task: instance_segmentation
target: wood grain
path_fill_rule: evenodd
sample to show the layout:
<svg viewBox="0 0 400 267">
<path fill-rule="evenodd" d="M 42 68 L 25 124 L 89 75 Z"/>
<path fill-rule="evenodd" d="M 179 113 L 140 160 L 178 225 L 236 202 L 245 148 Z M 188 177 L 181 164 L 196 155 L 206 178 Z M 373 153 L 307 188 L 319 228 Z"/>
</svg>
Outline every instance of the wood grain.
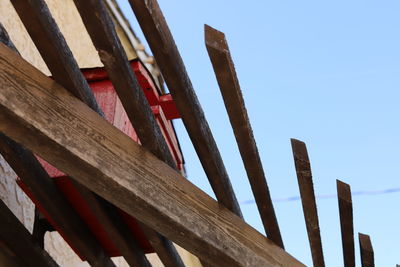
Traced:
<svg viewBox="0 0 400 267">
<path fill-rule="evenodd" d="M 263 224 L 267 236 L 278 245 L 283 248 L 284 247 L 280 231 L 263 168 L 245 105 L 238 79 L 225 36 L 222 32 L 216 30 L 205 24 L 205 40 L 206 46 L 219 86 L 229 117 L 230 122 L 234 132 L 237 143 L 247 174 L 255 199 Z"/>
<path fill-rule="evenodd" d="M 138 219 L 184 248 L 201 258 L 208 258 L 213 264 L 221 266 L 304 266 L 286 252 L 248 225 L 240 218 L 218 203 L 144 148 L 136 143 L 62 88 L 56 83 L 41 73 L 0 43 L 0 130 L 19 142 L 55 166 L 119 208 Z"/>
<path fill-rule="evenodd" d="M 100 58 L 104 65 L 127 114 L 140 140 L 141 144 L 170 166 L 177 169 L 174 160 L 145 96 L 129 64 L 127 57 L 119 40 L 112 21 L 104 5 L 104 2 L 100 0 L 74 0 L 76 5 L 94 45 L 98 51 Z M 151 229 L 141 224 L 142 228 L 145 227 L 145 231 L 151 244 L 156 251 L 160 258 L 166 266 L 184 266 L 183 262 L 180 257 L 176 249 L 171 242 L 161 235 L 157 233 L 152 233 Z M 97 16 L 92 16 L 94 12 Z"/>
<path fill-rule="evenodd" d="M 41 204 L 56 225 L 69 239 L 69 240 L 82 256 L 93 266 L 115 266 L 111 260 L 85 224 L 63 196 L 47 173 L 34 155 L 28 150 L 2 133 L 0 133 L 0 152 L 5 159 L 34 196 Z M 16 49 L 9 38 L 5 29 L 0 26 L 1 41 L 16 52 Z"/>
<path fill-rule="evenodd" d="M 341 230 L 344 267 L 355 267 L 355 256 L 354 237 L 353 214 L 352 200 L 350 186 L 347 184 L 338 180 L 337 181 L 337 188 L 338 200 L 340 219 Z"/>
<path fill-rule="evenodd" d="M 55 80 L 74 95 L 102 116 L 104 115 L 97 103 L 92 91 L 81 72 L 65 40 L 53 18 L 46 4 L 43 0 L 27 1 L 12 1 L 13 5 L 38 49 Z M 103 225 L 108 235 L 129 264 L 133 265 L 142 264 L 137 266 L 150 266 L 143 252 L 127 226 L 123 223 L 122 219 L 117 212 L 113 211 L 113 207 L 98 199 L 88 190 L 78 183 L 73 184 L 78 189 L 95 216 Z M 115 214 L 116 216 L 111 217 L 106 214 Z"/>
<path fill-rule="evenodd" d="M 164 17 L 158 5 L 157 1 L 153 0 L 144 1 L 140 0 L 131 0 L 129 1 L 137 19 L 159 67 L 171 94 L 175 102 L 187 131 L 218 201 L 237 215 L 242 217 L 241 211 L 217 146 L 202 109 L 196 95 L 189 77 L 187 73 L 183 62 Z"/>
<path fill-rule="evenodd" d="M 95 100 L 93 93 L 84 77 L 81 73 L 72 53 L 50 12 L 44 0 L 27 0 L 23 1 L 17 0 L 11 0 L 13 5 L 39 52 L 56 81 L 60 84 L 74 95 L 90 106 L 94 110 L 101 114 L 101 110 Z"/>
<path fill-rule="evenodd" d="M 306 226 L 310 245 L 314 267 L 321 267 L 325 266 L 319 225 L 317 209 L 313 185 L 311 168 L 306 146 L 304 142 L 295 139 L 291 139 L 291 142 L 298 181 L 301 198 Z"/>
</svg>

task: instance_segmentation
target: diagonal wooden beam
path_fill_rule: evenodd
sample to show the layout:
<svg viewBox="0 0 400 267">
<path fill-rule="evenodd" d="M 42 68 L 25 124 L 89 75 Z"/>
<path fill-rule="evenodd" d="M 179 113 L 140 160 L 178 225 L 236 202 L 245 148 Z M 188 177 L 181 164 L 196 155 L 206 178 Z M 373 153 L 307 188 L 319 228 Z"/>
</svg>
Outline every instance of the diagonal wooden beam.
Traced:
<svg viewBox="0 0 400 267">
<path fill-rule="evenodd" d="M 17 266 L 26 266 L 30 267 L 41 266 L 55 267 L 59 265 L 50 257 L 46 251 L 42 249 L 39 245 L 35 243 L 33 237 L 25 227 L 11 211 L 7 207 L 1 199 L 0 202 L 0 250 L 2 251 L 3 257 L 0 256 L 0 266 L 9 266 L 5 264 L 11 262 Z M 2 262 L 4 256 L 8 258 L 7 262 Z"/>
<path fill-rule="evenodd" d="M 352 199 L 351 194 L 351 190 L 349 185 L 337 179 L 337 188 L 338 200 L 340 219 L 341 230 L 342 242 L 343 253 L 344 265 L 346 267 L 355 267 L 355 258 L 354 237 L 353 214 Z"/>
<path fill-rule="evenodd" d="M 111 18 L 106 9 L 102 0 L 74 0 L 76 5 L 94 45 L 98 51 L 100 58 L 104 65 L 128 116 L 141 142 L 141 144 L 170 166 L 177 169 L 174 160 L 145 96 L 130 66 L 125 53 L 116 32 Z M 151 244 L 157 253 L 162 262 L 167 266 L 184 266 L 183 262 L 180 257 L 176 249 L 170 241 L 141 223 L 143 229 Z M 97 16 L 92 16 L 94 12 Z"/>
<path fill-rule="evenodd" d="M 44 0 L 27 0 L 23 1 L 17 0 L 11 0 L 12 3 L 20 18 L 53 76 L 61 85 L 96 111 L 102 113 L 95 99 L 93 93 L 85 79 L 81 73 L 72 53 L 69 48 L 64 38 L 52 16 Z"/>
<path fill-rule="evenodd" d="M 111 260 L 76 212 L 72 208 L 55 185 L 52 180 L 33 154 L 0 132 L 0 152 L 1 154 L 34 196 L 41 204 L 56 225 L 78 251 L 80 255 L 84 257 L 91 265 L 98 266 L 115 266 Z"/>
<path fill-rule="evenodd" d="M 315 267 L 321 267 L 325 266 L 319 225 L 316 202 L 315 197 L 312 178 L 311 168 L 307 150 L 305 143 L 295 139 L 291 139 L 291 142 L 298 181 L 301 198 L 306 226 L 312 255 L 313 263 Z"/>
<path fill-rule="evenodd" d="M 207 258 L 214 264 L 220 266 L 304 266 L 287 253 L 199 189 L 162 161 L 99 116 L 84 104 L 18 56 L 0 43 L 0 130 L 36 153 L 50 163 L 74 178 L 97 194 L 201 258 Z"/>
<path fill-rule="evenodd" d="M 98 50 L 100 58 L 103 63 L 128 116 L 134 127 L 143 146 L 144 146 L 154 153 L 158 158 L 163 159 L 171 166 L 175 165 L 171 154 L 146 98 L 130 66 L 125 52 L 116 33 L 112 20 L 102 0 L 74 0 L 77 8 L 96 49 Z M 92 16 L 94 12 L 97 16 Z"/>
<path fill-rule="evenodd" d="M 103 116 L 103 114 L 94 97 L 93 93 L 81 72 L 65 40 L 53 18 L 46 4 L 43 0 L 27 1 L 22 1 L 12 0 L 14 7 L 52 74 L 54 79 L 81 100 L 98 113 Z M 122 255 L 130 265 L 147 266 L 151 266 L 144 254 L 128 227 L 123 223 L 122 219 L 117 212 L 112 211 L 113 207 L 107 205 L 88 190 L 79 184 L 74 182 L 74 186 L 78 189 L 95 216 L 103 224 L 104 228 Z M 116 215 L 110 217 L 109 213 Z"/>
<path fill-rule="evenodd" d="M 374 253 L 371 241 L 369 235 L 359 233 L 359 241 L 360 247 L 361 263 L 362 267 L 373 267 L 375 266 L 374 259 Z"/>
<path fill-rule="evenodd" d="M 168 87 L 173 97 L 188 133 L 218 201 L 230 210 L 242 218 L 241 211 L 220 154 L 202 109 L 200 105 L 183 62 L 167 24 L 158 4 L 156 0 L 129 0 L 131 6 L 145 36 Z"/>
<path fill-rule="evenodd" d="M 0 132 L 0 152 L 5 159 L 34 196 L 38 200 L 57 226 L 68 238 L 80 255 L 84 257 L 91 265 L 98 266 L 115 266 L 104 250 L 78 215 L 69 204 L 42 166 L 32 153 Z M 16 49 L 9 38 L 6 31 L 0 23 L 0 30 L 1 42 L 12 48 L 17 53 Z M 19 55 L 15 54 L 16 58 Z"/>
<path fill-rule="evenodd" d="M 279 227 L 264 172 L 262 164 L 254 137 L 235 69 L 224 33 L 218 31 L 205 24 L 205 41 L 207 49 L 220 89 L 229 117 L 230 122 L 234 132 L 237 143 L 247 174 L 267 236 L 278 245 L 283 248 L 284 247 Z"/>
</svg>

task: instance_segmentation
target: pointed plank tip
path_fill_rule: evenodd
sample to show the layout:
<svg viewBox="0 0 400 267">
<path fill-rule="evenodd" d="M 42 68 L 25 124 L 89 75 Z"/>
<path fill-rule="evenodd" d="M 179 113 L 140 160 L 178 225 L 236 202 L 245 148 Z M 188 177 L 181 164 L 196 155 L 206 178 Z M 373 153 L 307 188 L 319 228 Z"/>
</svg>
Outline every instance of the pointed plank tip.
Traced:
<svg viewBox="0 0 400 267">
<path fill-rule="evenodd" d="M 362 233 L 358 233 L 360 245 L 362 250 L 368 251 L 369 252 L 373 252 L 372 244 L 370 238 L 370 236 Z"/>
<path fill-rule="evenodd" d="M 218 50 L 225 51 L 223 50 L 228 50 L 228 46 L 226 40 L 225 35 L 223 32 L 219 31 L 212 27 L 206 24 L 204 25 L 205 41 L 207 47 L 211 47 Z"/>
<path fill-rule="evenodd" d="M 350 202 L 352 201 L 351 196 L 351 192 L 350 185 L 341 181 L 337 179 L 336 182 L 337 186 L 337 190 L 338 198 L 346 201 Z"/>
<path fill-rule="evenodd" d="M 291 143 L 293 154 L 296 160 L 300 160 L 307 161 L 308 163 L 309 159 L 306 144 L 302 141 L 292 138 L 290 139 Z"/>
</svg>

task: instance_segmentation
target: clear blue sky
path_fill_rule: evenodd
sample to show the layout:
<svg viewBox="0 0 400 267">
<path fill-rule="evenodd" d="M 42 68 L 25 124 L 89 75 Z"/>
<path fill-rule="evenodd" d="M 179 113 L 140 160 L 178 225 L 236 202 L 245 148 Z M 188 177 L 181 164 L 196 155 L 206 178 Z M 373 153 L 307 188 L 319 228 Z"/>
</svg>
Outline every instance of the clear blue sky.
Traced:
<svg viewBox="0 0 400 267">
<path fill-rule="evenodd" d="M 223 158 L 239 201 L 253 198 L 204 43 L 203 25 L 206 23 L 226 33 L 229 43 L 272 195 L 276 199 L 299 195 L 298 187 L 290 144 L 290 137 L 305 141 L 308 147 L 313 173 L 316 195 L 336 194 L 336 178 L 350 184 L 353 191 L 364 190 L 376 190 L 400 187 L 399 171 L 400 131 L 399 120 L 400 48 L 400 2 L 383 0 L 325 1 L 205 1 L 159 0 L 160 4 L 178 46 Z M 375 252 L 376 266 L 393 266 L 400 262 L 399 243 L 400 238 L 399 215 L 400 192 L 373 196 L 353 196 L 355 233 L 362 232 L 370 235 Z M 286 248 L 292 255 L 311 267 L 311 258 L 300 201 L 274 203 Z M 342 257 L 337 198 L 317 200 L 326 266 L 342 266 Z M 185 157 L 189 179 L 208 193 L 213 194 L 181 122 L 177 121 L 176 126 Z M 246 221 L 263 233 L 256 205 L 243 203 L 242 208 Z M 135 31 L 144 40 L 126 0 L 119 0 Z M 356 235 L 356 260 L 360 267 L 358 240 Z"/>
</svg>

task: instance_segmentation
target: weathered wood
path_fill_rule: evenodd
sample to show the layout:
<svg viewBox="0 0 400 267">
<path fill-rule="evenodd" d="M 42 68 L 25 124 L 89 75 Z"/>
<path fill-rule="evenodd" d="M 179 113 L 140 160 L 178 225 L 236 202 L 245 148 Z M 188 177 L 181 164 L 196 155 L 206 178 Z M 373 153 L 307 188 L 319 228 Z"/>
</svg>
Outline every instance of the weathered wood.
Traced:
<svg viewBox="0 0 400 267">
<path fill-rule="evenodd" d="M 267 236 L 278 245 L 283 248 L 284 247 L 279 227 L 264 172 L 262 164 L 254 137 L 235 69 L 224 33 L 216 30 L 205 24 L 205 41 L 207 49 L 219 86 L 229 117 L 230 122 L 234 132 L 237 143 L 247 174 Z"/>
<path fill-rule="evenodd" d="M 115 266 L 106 253 L 76 212 L 72 208 L 55 185 L 52 180 L 34 155 L 29 151 L 0 132 L 0 152 L 5 159 L 34 196 L 38 200 L 57 226 L 64 234 L 68 236 L 69 240 L 84 258 L 85 257 L 90 264 L 96 266 Z M 9 38 L 5 29 L 0 24 L 1 41 L 16 52 L 18 52 Z"/>
<path fill-rule="evenodd" d="M 123 210 L 201 258 L 207 258 L 216 265 L 223 266 L 304 266 L 299 262 L 258 232 L 195 186 L 170 167 L 99 116 L 84 104 L 71 95 L 55 82 L 44 75 L 0 43 L 0 130 L 19 142 L 52 164 L 119 208 Z"/>
<path fill-rule="evenodd" d="M 319 225 L 316 202 L 315 197 L 312 178 L 311 168 L 306 146 L 304 142 L 295 139 L 291 139 L 291 142 L 293 153 L 297 176 L 301 198 L 306 226 L 312 255 L 313 263 L 315 267 L 321 267 L 325 266 Z"/>
<path fill-rule="evenodd" d="M 39 247 L 39 245 L 35 243 L 33 237 L 25 227 L 18 219 L 8 208 L 0 199 L 0 244 L 0 250 L 9 250 L 17 256 L 13 260 L 16 265 L 36 267 L 37 266 L 48 266 L 55 267 L 59 265 L 50 257 L 46 251 Z M 0 262 L 0 266 L 5 266 Z"/>
<path fill-rule="evenodd" d="M 47 65 L 55 80 L 99 114 L 104 116 L 95 99 L 93 93 L 81 72 L 65 40 L 59 30 L 46 4 L 43 0 L 37 0 L 33 1 L 12 1 L 16 10 Z M 103 224 L 104 228 L 122 255 L 130 265 L 145 266 L 151 266 L 144 254 L 128 227 L 123 221 L 116 211 L 113 211 L 113 207 L 95 196 L 88 190 L 77 183 L 73 184 L 78 190 L 88 205 L 99 222 Z"/>
<path fill-rule="evenodd" d="M 354 238 L 353 215 L 352 199 L 351 194 L 350 186 L 347 184 L 338 180 L 337 181 L 337 188 L 338 200 L 340 219 L 341 230 L 342 242 L 343 253 L 344 265 L 346 267 L 355 267 L 355 255 Z"/>
<path fill-rule="evenodd" d="M 360 247 L 361 263 L 362 267 L 373 267 L 375 266 L 374 261 L 374 253 L 373 249 L 369 235 L 364 235 L 366 234 L 359 233 L 359 241 Z"/>
<path fill-rule="evenodd" d="M 20 18 L 53 76 L 61 85 L 77 97 L 87 104 L 94 110 L 101 114 L 101 110 L 94 98 L 93 93 L 84 77 L 81 73 L 72 53 L 51 14 L 44 0 L 27 0 L 23 1 L 17 0 L 11 0 L 12 3 Z"/>
<path fill-rule="evenodd" d="M 183 62 L 167 24 L 159 7 L 157 1 L 153 0 L 144 1 L 140 0 L 129 0 L 130 3 L 150 47 L 167 85 L 173 97 L 188 133 L 203 167 L 218 201 L 230 210 L 242 218 L 241 211 L 220 154 L 212 134 L 187 73 Z"/>
<path fill-rule="evenodd" d="M 170 166 L 176 169 L 174 160 L 145 96 L 130 66 L 125 53 L 116 32 L 112 21 L 104 5 L 103 1 L 99 0 L 74 0 L 76 5 L 94 45 L 98 51 L 100 58 L 104 65 L 128 116 L 141 142 L 141 144 Z M 166 266 L 185 266 L 172 243 L 157 233 L 149 233 L 153 230 L 147 228 L 146 231 L 151 244 Z M 94 12 L 97 16 L 92 16 Z"/>
<path fill-rule="evenodd" d="M 34 196 L 42 205 L 59 229 L 67 236 L 69 240 L 84 258 L 85 257 L 90 264 L 96 266 L 115 266 L 80 217 L 72 208 L 66 200 L 43 168 L 32 153 L 3 134 L 0 134 L 0 153 L 5 159 L 23 182 L 27 186 Z"/>
<path fill-rule="evenodd" d="M 161 131 L 157 123 L 146 98 L 130 66 L 125 52 L 116 33 L 112 20 L 105 7 L 103 1 L 99 0 L 74 0 L 80 14 L 87 30 L 99 55 L 129 118 L 136 131 L 142 145 L 146 147 L 160 159 L 165 159 L 170 166 L 174 166 L 174 162 Z M 169 158 L 164 156 L 170 154 Z M 97 16 L 92 16 L 94 12 Z"/>
</svg>

